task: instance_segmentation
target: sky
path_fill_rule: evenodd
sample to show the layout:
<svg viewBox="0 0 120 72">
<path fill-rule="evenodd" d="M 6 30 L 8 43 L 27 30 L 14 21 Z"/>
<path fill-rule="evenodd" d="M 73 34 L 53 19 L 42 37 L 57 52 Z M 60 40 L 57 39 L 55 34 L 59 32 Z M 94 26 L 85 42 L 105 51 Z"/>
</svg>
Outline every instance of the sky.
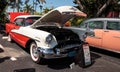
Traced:
<svg viewBox="0 0 120 72">
<path fill-rule="evenodd" d="M 44 0 L 47 2 L 42 4 L 43 3 L 39 3 L 43 6 L 43 9 L 47 7 L 48 8 L 54 7 L 55 8 L 61 6 L 69 5 L 70 6 L 74 6 L 76 5 L 72 2 L 75 0 Z M 38 12 L 40 12 L 40 9 L 39 4 L 36 9 L 37 9 Z M 33 0 L 30 0 L 29 4 L 33 5 Z M 11 9 L 9 7 L 7 11 L 10 12 L 14 10 Z M 22 0 L 24 1 L 26 0 Z M 34 0 L 34 1 L 35 1 L 36 0 Z M 16 10 L 15 9 L 15 11 L 16 11 Z"/>
<path fill-rule="evenodd" d="M 73 0 L 46 0 L 46 4 L 44 4 L 45 8 L 47 5 L 47 7 L 52 6 L 56 7 L 66 5 L 72 5 L 73 6 L 74 5 Z"/>
</svg>

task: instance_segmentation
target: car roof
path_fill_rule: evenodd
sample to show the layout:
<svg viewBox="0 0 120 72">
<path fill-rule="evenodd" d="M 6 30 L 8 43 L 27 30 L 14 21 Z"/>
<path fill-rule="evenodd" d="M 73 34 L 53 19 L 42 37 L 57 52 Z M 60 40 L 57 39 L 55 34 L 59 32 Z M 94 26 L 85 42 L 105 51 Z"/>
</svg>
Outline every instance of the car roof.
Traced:
<svg viewBox="0 0 120 72">
<path fill-rule="evenodd" d="M 85 20 L 85 22 L 92 21 L 120 21 L 120 18 L 92 18 Z"/>
<path fill-rule="evenodd" d="M 34 17 L 42 17 L 39 15 L 22 15 L 18 16 L 14 19 L 19 18 L 23 18 Z"/>
</svg>

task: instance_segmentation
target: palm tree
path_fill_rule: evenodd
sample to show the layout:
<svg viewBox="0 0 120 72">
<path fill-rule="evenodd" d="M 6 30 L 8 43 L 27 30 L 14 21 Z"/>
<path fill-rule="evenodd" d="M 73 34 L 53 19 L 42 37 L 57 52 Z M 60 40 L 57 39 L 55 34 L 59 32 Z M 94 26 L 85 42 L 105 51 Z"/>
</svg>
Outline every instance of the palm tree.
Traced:
<svg viewBox="0 0 120 72">
<path fill-rule="evenodd" d="M 32 11 L 34 15 L 34 11 L 36 11 L 36 8 L 38 4 L 42 3 L 46 3 L 46 1 L 44 0 L 31 0 L 33 1 L 32 4 L 33 2 Z M 30 0 L 25 0 L 25 4 L 27 8 L 29 5 L 27 5 Z M 34 10 L 34 8 L 35 8 L 35 9 Z"/>
<path fill-rule="evenodd" d="M 74 3 L 77 4 L 79 5 L 77 6 L 81 9 L 79 10 L 83 10 L 82 11 L 87 13 L 89 17 L 95 17 L 106 16 L 106 14 L 111 10 L 109 9 L 119 10 L 115 7 L 118 7 L 117 4 L 119 0 L 74 0 Z"/>
<path fill-rule="evenodd" d="M 75 0 L 81 10 L 82 12 L 83 10 L 83 6 L 80 0 Z"/>
<path fill-rule="evenodd" d="M 15 10 L 15 6 L 13 5 L 12 4 L 10 8 L 13 9 L 13 13 Z"/>
<path fill-rule="evenodd" d="M 12 9 L 13 9 L 13 13 L 15 9 L 15 0 L 9 0 L 8 2 L 8 6 Z"/>
<path fill-rule="evenodd" d="M 35 9 L 34 9 L 36 12 L 37 5 L 41 3 L 44 4 L 42 3 L 46 3 L 46 1 L 44 0 L 34 0 L 36 1 L 33 0 L 33 9 L 35 5 Z M 40 4 L 39 8 L 41 6 Z M 42 8 L 41 7 L 41 9 L 42 9 Z M 33 13 L 34 15 L 34 12 Z"/>
<path fill-rule="evenodd" d="M 21 7 L 22 4 L 23 6 L 23 4 L 22 0 L 10 0 L 8 1 L 9 5 L 9 7 L 10 5 L 12 9 L 13 7 L 13 11 L 16 6 L 17 11 L 18 13 Z"/>
<path fill-rule="evenodd" d="M 5 25 L 6 20 L 7 22 L 6 13 L 6 9 L 8 2 L 7 4 L 7 0 L 0 0 L 0 27 L 6 26 Z M 4 28 L 0 28 L 0 30 L 2 29 Z"/>
<path fill-rule="evenodd" d="M 34 9 L 33 10 L 33 6 L 26 4 L 26 6 L 24 8 L 24 12 L 30 13 L 31 14 L 32 13 Z"/>
<path fill-rule="evenodd" d="M 42 5 L 39 5 L 40 11 L 41 13 L 43 6 Z"/>
<path fill-rule="evenodd" d="M 34 2 L 35 8 L 35 12 L 38 4 L 37 2 L 36 2 Z"/>
<path fill-rule="evenodd" d="M 46 3 L 46 1 L 44 0 L 36 0 L 36 2 L 44 4 L 42 3 Z"/>
<path fill-rule="evenodd" d="M 47 8 L 47 7 L 43 9 L 43 14 L 45 14 L 52 10 L 54 7 L 50 8 Z"/>
</svg>

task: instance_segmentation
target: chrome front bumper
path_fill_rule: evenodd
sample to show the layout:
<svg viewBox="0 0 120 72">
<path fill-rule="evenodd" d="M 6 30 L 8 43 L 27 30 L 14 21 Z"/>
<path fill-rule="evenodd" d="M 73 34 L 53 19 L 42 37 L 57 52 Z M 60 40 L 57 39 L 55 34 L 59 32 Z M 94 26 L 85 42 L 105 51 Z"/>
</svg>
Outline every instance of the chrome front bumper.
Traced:
<svg viewBox="0 0 120 72">
<path fill-rule="evenodd" d="M 41 57 L 44 58 L 48 59 L 55 58 L 60 58 L 67 57 L 71 57 L 75 56 L 77 51 L 83 47 L 80 45 L 76 45 L 74 46 L 68 46 L 67 48 L 67 46 L 64 48 L 54 48 L 50 49 L 40 48 L 39 46 L 38 50 L 40 54 Z"/>
</svg>

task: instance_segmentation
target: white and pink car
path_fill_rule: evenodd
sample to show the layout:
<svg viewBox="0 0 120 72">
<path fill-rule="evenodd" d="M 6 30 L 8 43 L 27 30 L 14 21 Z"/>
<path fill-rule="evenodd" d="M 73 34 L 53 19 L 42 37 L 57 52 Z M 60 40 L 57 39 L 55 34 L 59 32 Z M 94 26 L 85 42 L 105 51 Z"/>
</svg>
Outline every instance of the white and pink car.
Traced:
<svg viewBox="0 0 120 72">
<path fill-rule="evenodd" d="M 30 26 L 22 27 L 16 29 L 12 29 L 9 34 L 9 40 L 13 40 L 25 48 L 28 48 L 30 50 L 30 54 L 33 61 L 37 63 L 41 62 L 41 59 L 44 58 L 58 58 L 70 56 L 69 57 L 75 56 L 75 53 L 83 48 L 82 43 L 79 36 L 79 32 L 76 31 L 78 30 L 74 30 L 64 27 L 64 24 L 70 19 L 74 17 L 79 16 L 86 17 L 86 14 L 82 12 L 76 8 L 71 6 L 62 6 L 57 8 L 56 8 L 44 15 L 39 19 L 31 25 Z"/>
</svg>

